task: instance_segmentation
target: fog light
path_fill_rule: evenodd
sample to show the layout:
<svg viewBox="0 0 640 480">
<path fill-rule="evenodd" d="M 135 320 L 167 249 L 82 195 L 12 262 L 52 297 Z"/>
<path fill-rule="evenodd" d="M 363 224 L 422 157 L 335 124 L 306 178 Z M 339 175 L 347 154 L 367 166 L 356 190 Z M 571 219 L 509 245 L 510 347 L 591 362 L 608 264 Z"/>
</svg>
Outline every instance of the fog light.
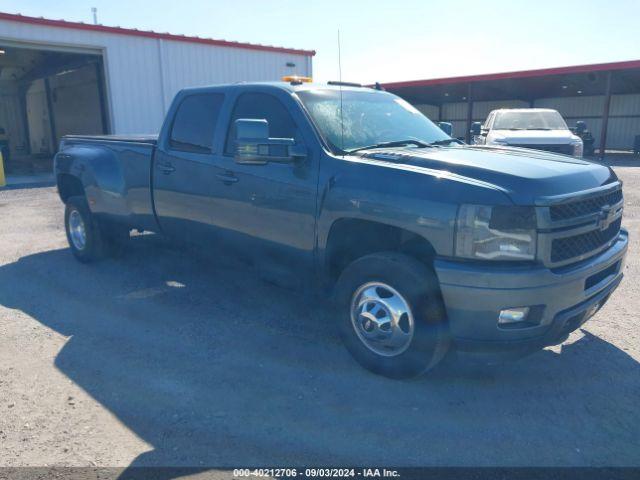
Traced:
<svg viewBox="0 0 640 480">
<path fill-rule="evenodd" d="M 530 309 L 529 307 L 519 307 L 515 308 L 511 308 L 500 311 L 498 318 L 498 324 L 504 325 L 505 324 L 510 324 L 525 321 L 529 313 Z"/>
</svg>

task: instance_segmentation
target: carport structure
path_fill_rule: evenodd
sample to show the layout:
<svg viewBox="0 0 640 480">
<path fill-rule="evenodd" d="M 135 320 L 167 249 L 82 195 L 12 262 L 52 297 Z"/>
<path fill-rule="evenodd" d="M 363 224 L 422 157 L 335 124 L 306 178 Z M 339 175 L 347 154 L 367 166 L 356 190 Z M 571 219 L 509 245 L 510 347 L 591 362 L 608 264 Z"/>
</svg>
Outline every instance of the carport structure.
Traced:
<svg viewBox="0 0 640 480">
<path fill-rule="evenodd" d="M 636 135 L 640 135 L 640 60 L 629 61 L 468 76 L 398 82 L 383 84 L 385 89 L 402 97 L 414 105 L 434 121 L 447 121 L 452 123 L 454 136 L 463 137 L 469 142 L 471 124 L 475 121 L 483 122 L 491 110 L 498 108 L 518 108 L 535 107 L 557 109 L 571 127 L 579 120 L 585 121 L 596 139 L 596 147 L 602 156 L 606 150 L 632 150 Z"/>
</svg>

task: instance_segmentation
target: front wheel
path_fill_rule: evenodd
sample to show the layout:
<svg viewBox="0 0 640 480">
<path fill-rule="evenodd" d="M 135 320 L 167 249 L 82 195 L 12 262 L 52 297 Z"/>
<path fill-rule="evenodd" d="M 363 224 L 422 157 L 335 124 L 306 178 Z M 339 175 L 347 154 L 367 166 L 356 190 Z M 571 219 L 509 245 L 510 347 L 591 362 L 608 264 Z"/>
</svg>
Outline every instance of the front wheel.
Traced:
<svg viewBox="0 0 640 480">
<path fill-rule="evenodd" d="M 436 365 L 445 355 L 449 346 L 449 340 L 444 307 L 440 294 L 437 277 L 431 269 L 412 257 L 394 252 L 383 252 L 361 257 L 349 265 L 341 275 L 336 286 L 336 292 L 341 335 L 348 350 L 361 365 L 375 373 L 393 378 L 409 378 L 425 372 Z"/>
</svg>

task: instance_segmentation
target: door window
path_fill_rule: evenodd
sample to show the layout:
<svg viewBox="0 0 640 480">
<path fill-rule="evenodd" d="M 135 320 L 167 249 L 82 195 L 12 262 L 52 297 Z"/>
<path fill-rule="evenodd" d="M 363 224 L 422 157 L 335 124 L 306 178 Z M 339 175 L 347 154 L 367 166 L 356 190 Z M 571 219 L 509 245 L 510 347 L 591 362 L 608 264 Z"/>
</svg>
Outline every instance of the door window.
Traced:
<svg viewBox="0 0 640 480">
<path fill-rule="evenodd" d="M 277 98 L 271 95 L 262 93 L 244 93 L 238 99 L 233 110 L 228 131 L 225 149 L 225 153 L 232 155 L 234 152 L 235 128 L 235 121 L 238 119 L 266 119 L 269 124 L 269 136 L 276 138 L 296 138 L 296 126 L 287 109 Z"/>
<path fill-rule="evenodd" d="M 185 97 L 180 104 L 176 113 L 172 127 L 169 143 L 171 148 L 175 150 L 198 153 L 211 153 L 216 124 L 224 98 L 223 94 L 196 94 Z"/>
</svg>

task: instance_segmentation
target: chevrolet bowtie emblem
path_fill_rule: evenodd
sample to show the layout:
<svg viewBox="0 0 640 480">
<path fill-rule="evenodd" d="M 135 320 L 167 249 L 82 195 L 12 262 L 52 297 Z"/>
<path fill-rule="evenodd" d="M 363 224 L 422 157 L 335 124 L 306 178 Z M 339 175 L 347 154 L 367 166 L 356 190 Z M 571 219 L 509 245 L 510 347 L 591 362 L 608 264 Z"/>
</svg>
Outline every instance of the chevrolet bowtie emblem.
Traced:
<svg viewBox="0 0 640 480">
<path fill-rule="evenodd" d="M 600 230 L 606 230 L 609 226 L 615 219 L 615 210 L 609 206 L 605 206 L 601 209 L 598 221 L 598 226 Z"/>
</svg>

